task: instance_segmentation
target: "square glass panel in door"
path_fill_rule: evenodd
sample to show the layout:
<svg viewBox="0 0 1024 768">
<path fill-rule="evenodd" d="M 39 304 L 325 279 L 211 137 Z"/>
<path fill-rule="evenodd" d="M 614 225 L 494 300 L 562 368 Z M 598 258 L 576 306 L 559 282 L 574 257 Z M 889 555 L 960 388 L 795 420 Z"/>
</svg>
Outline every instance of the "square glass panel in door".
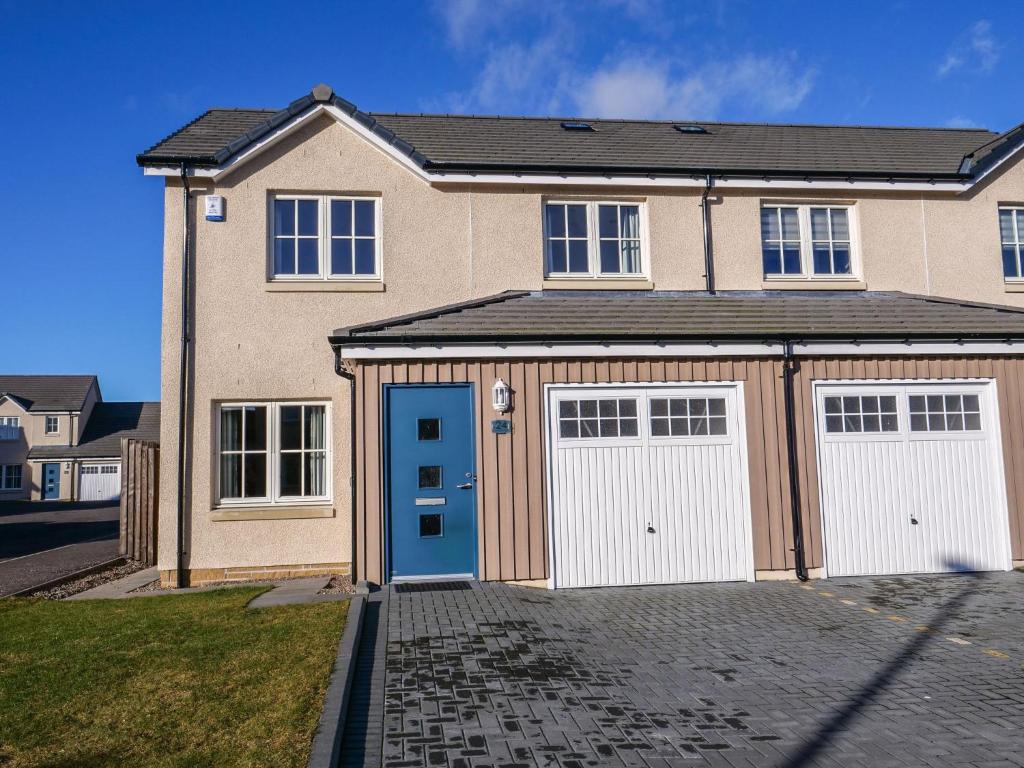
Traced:
<svg viewBox="0 0 1024 768">
<path fill-rule="evenodd" d="M 389 579 L 436 577 L 473 577 L 476 572 L 476 520 L 475 457 L 472 387 L 468 385 L 395 385 L 386 387 L 385 405 L 387 520 L 387 575 Z"/>
</svg>

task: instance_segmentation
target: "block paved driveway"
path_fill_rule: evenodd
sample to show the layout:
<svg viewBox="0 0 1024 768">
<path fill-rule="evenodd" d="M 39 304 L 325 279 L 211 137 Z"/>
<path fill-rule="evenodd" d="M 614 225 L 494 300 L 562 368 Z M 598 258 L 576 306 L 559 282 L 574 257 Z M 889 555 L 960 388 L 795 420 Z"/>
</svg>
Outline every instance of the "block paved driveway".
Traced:
<svg viewBox="0 0 1024 768">
<path fill-rule="evenodd" d="M 1024 766 L 1024 573 L 873 578 L 813 582 L 803 587 L 793 583 L 691 585 L 550 592 L 495 584 L 473 584 L 471 589 L 400 594 L 388 589 L 372 598 L 341 765 L 430 766 L 871 766 Z"/>
</svg>

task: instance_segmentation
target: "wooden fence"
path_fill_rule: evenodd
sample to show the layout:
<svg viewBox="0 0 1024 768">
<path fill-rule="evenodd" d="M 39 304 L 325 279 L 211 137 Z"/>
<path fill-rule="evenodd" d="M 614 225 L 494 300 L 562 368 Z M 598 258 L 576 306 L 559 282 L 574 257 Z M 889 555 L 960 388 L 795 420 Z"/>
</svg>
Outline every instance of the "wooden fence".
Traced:
<svg viewBox="0 0 1024 768">
<path fill-rule="evenodd" d="M 159 485 L 159 444 L 152 442 L 126 438 L 121 441 L 122 466 L 121 471 L 120 523 L 120 537 L 119 554 L 149 565 L 155 565 L 157 553 L 157 532 Z"/>
</svg>

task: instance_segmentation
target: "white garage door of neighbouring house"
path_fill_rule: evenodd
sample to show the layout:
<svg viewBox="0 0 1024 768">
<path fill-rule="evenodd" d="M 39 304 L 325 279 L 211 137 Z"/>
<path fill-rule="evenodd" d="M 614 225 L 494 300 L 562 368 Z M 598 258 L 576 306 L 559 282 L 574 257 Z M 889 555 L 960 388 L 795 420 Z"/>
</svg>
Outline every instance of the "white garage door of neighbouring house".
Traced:
<svg viewBox="0 0 1024 768">
<path fill-rule="evenodd" d="M 120 496 L 120 464 L 105 464 L 103 465 L 87 465 L 81 467 L 80 474 L 79 499 L 83 501 L 108 500 L 117 500 Z"/>
<path fill-rule="evenodd" d="M 750 508 L 740 384 L 696 386 L 550 387 L 548 393 L 551 571 L 554 587 L 604 586 L 753 579 Z"/>
<path fill-rule="evenodd" d="M 816 384 L 815 400 L 820 487 L 826 568 L 828 576 L 921 573 L 967 570 L 1007 570 L 1012 563 L 995 383 L 913 382 L 896 384 L 884 383 Z"/>
</svg>

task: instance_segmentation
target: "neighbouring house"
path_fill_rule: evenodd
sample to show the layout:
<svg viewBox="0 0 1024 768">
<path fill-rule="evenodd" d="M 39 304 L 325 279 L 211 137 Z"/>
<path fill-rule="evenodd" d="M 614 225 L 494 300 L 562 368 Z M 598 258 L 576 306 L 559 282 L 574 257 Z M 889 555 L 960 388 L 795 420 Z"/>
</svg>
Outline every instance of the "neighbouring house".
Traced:
<svg viewBox="0 0 1024 768">
<path fill-rule="evenodd" d="M 1010 569 L 1024 554 L 1024 131 L 781 125 L 367 113 L 320 85 L 282 110 L 211 109 L 137 157 L 146 174 L 165 179 L 160 570 L 165 583 L 348 572 L 368 581 L 461 578 L 531 582 L 555 587 Z"/>
<path fill-rule="evenodd" d="M 160 408 L 157 402 L 103 402 L 97 377 L 90 375 L 0 375 L 0 500 L 115 500 L 121 495 L 121 437 L 159 441 Z"/>
</svg>

